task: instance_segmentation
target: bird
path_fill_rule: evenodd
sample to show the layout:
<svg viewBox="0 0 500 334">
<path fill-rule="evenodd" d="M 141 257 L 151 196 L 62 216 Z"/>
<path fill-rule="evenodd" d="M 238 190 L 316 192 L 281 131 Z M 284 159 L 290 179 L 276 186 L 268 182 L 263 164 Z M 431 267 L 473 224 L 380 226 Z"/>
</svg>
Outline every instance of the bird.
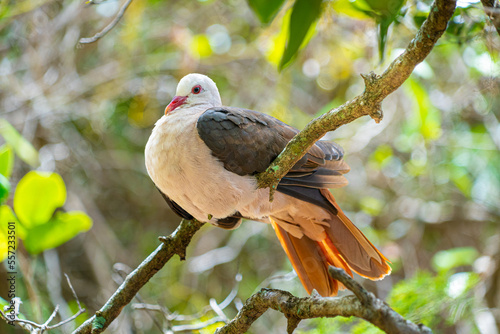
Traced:
<svg viewBox="0 0 500 334">
<path fill-rule="evenodd" d="M 348 183 L 344 175 L 351 169 L 343 159 L 344 151 L 338 144 L 328 141 L 318 140 L 281 180 L 277 186 L 273 201 L 269 201 L 269 189 L 258 188 L 256 176 L 267 168 L 299 130 L 267 114 L 247 109 L 223 106 L 216 83 L 204 74 L 192 73 L 185 76 L 179 81 L 174 98 L 168 105 L 163 116 L 156 122 L 145 148 L 145 161 L 147 172 L 172 210 L 184 219 L 196 219 L 224 229 L 236 229 L 241 223 L 243 218 L 271 224 L 280 243 L 306 291 L 310 294 L 315 290 L 322 296 L 335 296 L 344 286 L 328 274 L 329 265 L 343 269 L 352 277 L 353 271 L 363 277 L 373 280 L 378 280 L 391 273 L 389 261 L 364 235 L 341 210 L 329 188 L 343 187 Z"/>
</svg>

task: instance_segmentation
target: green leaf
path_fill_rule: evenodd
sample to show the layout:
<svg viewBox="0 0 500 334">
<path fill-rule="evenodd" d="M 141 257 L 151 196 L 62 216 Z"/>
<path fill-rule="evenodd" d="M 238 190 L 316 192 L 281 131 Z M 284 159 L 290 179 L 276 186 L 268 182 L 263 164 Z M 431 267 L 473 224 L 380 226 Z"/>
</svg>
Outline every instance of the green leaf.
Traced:
<svg viewBox="0 0 500 334">
<path fill-rule="evenodd" d="M 0 174 L 1 174 L 7 178 L 9 178 L 11 175 L 14 163 L 14 153 L 10 145 L 3 145 L 0 149 Z"/>
<path fill-rule="evenodd" d="M 378 29 L 379 35 L 378 45 L 379 49 L 379 56 L 381 61 L 384 59 L 385 55 L 385 46 L 386 46 L 388 30 L 394 19 L 395 18 L 384 18 L 380 20 Z"/>
<path fill-rule="evenodd" d="M 271 22 L 279 11 L 283 4 L 285 0 L 247 0 L 250 7 L 258 17 L 263 24 L 267 24 Z"/>
<path fill-rule="evenodd" d="M 279 71 L 283 70 L 286 66 L 290 64 L 292 60 L 296 55 L 299 49 L 305 40 L 308 33 L 314 25 L 321 13 L 322 9 L 322 0 L 296 0 L 296 1 L 293 7 L 290 19 L 289 32 L 285 49 L 279 65 Z"/>
<path fill-rule="evenodd" d="M 379 27 L 379 49 L 380 59 L 383 60 L 384 56 L 388 30 L 390 26 L 396 19 L 400 12 L 405 0 L 394 0 L 390 1 L 382 0 L 357 0 L 356 3 L 360 8 L 364 8 L 368 7 L 372 12 L 371 16 L 375 17 L 376 22 Z"/>
<path fill-rule="evenodd" d="M 471 247 L 461 247 L 437 252 L 433 257 L 432 262 L 433 268 L 437 271 L 447 271 L 453 268 L 466 265 L 471 265 L 477 258 L 479 254 L 475 248 Z"/>
<path fill-rule="evenodd" d="M 371 13 L 366 10 L 364 10 L 349 0 L 336 0 L 331 3 L 332 8 L 338 13 L 360 20 L 365 19 L 371 19 Z"/>
<path fill-rule="evenodd" d="M 0 174 L 0 204 L 6 201 L 9 196 L 10 190 L 11 190 L 11 186 L 9 181 L 4 175 Z"/>
<path fill-rule="evenodd" d="M 62 212 L 57 212 L 51 220 L 44 224 L 36 226 L 33 228 L 27 231 L 27 235 L 23 243 L 30 254 L 37 254 L 45 250 L 57 247 L 73 238 L 80 233 L 87 231 L 92 227 L 92 219 L 84 213 L 76 211 L 66 213 Z"/>
<path fill-rule="evenodd" d="M 11 208 L 5 204 L 0 207 L 0 262 L 4 260 L 7 255 L 8 237 L 7 230 L 8 232 L 9 223 L 14 223 L 14 236 L 21 238 L 26 234 L 24 234 L 25 230 L 20 225 Z"/>
<path fill-rule="evenodd" d="M 66 199 L 66 190 L 64 182 L 60 175 L 55 173 L 39 172 L 32 171 L 26 174 L 19 182 L 16 189 L 13 203 L 16 214 L 23 225 L 28 229 L 32 228 L 38 225 L 46 223 L 52 216 L 55 210 L 63 205 Z"/>
<path fill-rule="evenodd" d="M 28 164 L 33 167 L 37 166 L 39 162 L 38 159 L 38 153 L 34 147 L 27 140 L 22 137 L 19 133 L 9 122 L 4 119 L 0 119 L 0 135 L 2 135 L 7 143 L 11 145 L 15 152 L 19 157 L 22 160 Z"/>
</svg>

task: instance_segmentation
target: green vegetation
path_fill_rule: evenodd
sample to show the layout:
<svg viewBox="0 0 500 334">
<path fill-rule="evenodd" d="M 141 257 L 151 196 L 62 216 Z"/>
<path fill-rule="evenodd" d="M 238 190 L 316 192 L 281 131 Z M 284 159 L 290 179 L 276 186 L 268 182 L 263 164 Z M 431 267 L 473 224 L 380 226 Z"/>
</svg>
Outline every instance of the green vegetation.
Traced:
<svg viewBox="0 0 500 334">
<path fill-rule="evenodd" d="M 155 123 L 174 94 L 177 81 L 188 72 L 201 72 L 216 80 L 224 104 L 263 111 L 301 129 L 312 119 L 364 92 L 362 73 L 381 73 L 391 61 L 405 49 L 429 13 L 431 1 L 336 0 L 332 1 L 199 0 L 187 1 L 134 0 L 117 26 L 95 44 L 78 45 L 79 38 L 95 35 L 113 19 L 123 2 L 106 0 L 88 4 L 67 0 L 0 1 L 0 259 L 7 254 L 5 221 L 16 221 L 17 251 L 16 295 L 22 299 L 21 313 L 28 319 L 43 323 L 58 304 L 62 312 L 56 321 L 75 313 L 76 303 L 61 273 L 68 273 L 78 297 L 90 315 L 101 307 L 125 276 L 159 245 L 158 236 L 170 234 L 181 221 L 168 208 L 148 176 L 144 166 L 143 149 Z M 500 328 L 498 291 L 500 228 L 500 39 L 478 1 L 461 1 L 445 33 L 426 60 L 418 66 L 403 86 L 383 102 L 384 118 L 379 125 L 366 116 L 325 136 L 344 147 L 346 162 L 350 165 L 349 186 L 333 190 L 336 200 L 350 218 L 391 261 L 394 273 L 383 281 L 362 283 L 408 319 L 426 324 L 437 333 L 481 333 L 483 314 Z M 281 288 L 300 296 L 306 295 L 269 226 L 246 220 L 237 230 L 227 231 L 206 225 L 194 236 L 185 263 L 172 259 L 140 292 L 143 302 L 165 306 L 171 313 L 196 315 L 191 321 L 168 320 L 160 313 L 127 306 L 109 332 L 158 333 L 158 329 L 210 320 L 217 315 L 207 307 L 211 299 L 221 303 L 235 287 L 236 297 L 224 311 L 230 319 L 236 314 L 238 304 L 263 287 Z M 377 330 L 362 321 L 350 319 L 321 319 L 301 322 L 298 331 L 317 333 L 346 332 L 367 333 Z M 252 333 L 284 332 L 284 317 L 269 312 L 252 325 Z M 0 268 L 0 305 L 7 303 L 6 260 Z M 61 330 L 66 333 L 89 316 L 83 315 Z M 12 327 L 0 322 L 0 333 L 15 333 Z M 209 333 L 217 326 L 213 324 L 200 332 Z"/>
</svg>

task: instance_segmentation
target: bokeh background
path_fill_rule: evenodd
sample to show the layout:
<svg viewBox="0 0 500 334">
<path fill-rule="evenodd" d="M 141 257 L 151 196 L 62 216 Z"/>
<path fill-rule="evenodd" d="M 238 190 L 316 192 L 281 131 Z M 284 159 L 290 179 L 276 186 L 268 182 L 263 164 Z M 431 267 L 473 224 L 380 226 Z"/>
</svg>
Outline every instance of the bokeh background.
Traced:
<svg viewBox="0 0 500 334">
<path fill-rule="evenodd" d="M 62 273 L 67 273 L 87 314 L 53 332 L 68 332 L 100 308 L 129 272 L 159 245 L 158 236 L 171 234 L 180 221 L 168 208 L 145 171 L 143 150 L 152 128 L 174 94 L 178 79 L 192 71 L 207 74 L 217 83 L 224 104 L 262 111 L 300 128 L 319 115 L 361 93 L 365 87 L 359 73 L 380 72 L 405 48 L 428 13 L 430 1 L 408 1 L 388 33 L 384 60 L 379 57 L 377 22 L 363 11 L 354 10 L 346 0 L 327 1 L 309 42 L 291 65 L 280 73 L 277 68 L 286 37 L 283 28 L 293 2 L 287 2 L 272 22 L 264 26 L 244 0 L 205 1 L 155 0 L 133 1 L 118 25 L 97 43 L 81 45 L 79 38 L 92 36 L 113 19 L 122 3 L 114 0 L 93 4 L 71 0 L 0 1 L 0 117 L 11 125 L 38 151 L 38 161 L 30 165 L 17 153 L 10 181 L 12 188 L 4 203 L 11 207 L 17 183 L 30 170 L 60 173 L 68 191 L 62 211 L 81 210 L 93 220 L 92 228 L 58 247 L 32 255 L 19 240 L 17 294 L 24 301 L 20 311 L 30 320 L 43 323 L 58 303 L 63 319 L 73 313 L 77 306 Z M 436 333 L 500 333 L 500 67 L 499 60 L 500 38 L 487 19 L 479 2 L 461 2 L 446 32 L 427 59 L 418 67 L 407 82 L 383 102 L 384 118 L 379 125 L 366 116 L 326 136 L 343 146 L 350 169 L 348 187 L 332 191 L 343 210 L 392 262 L 393 274 L 380 282 L 359 281 L 410 319 L 433 327 Z M 175 257 L 140 292 L 140 302 L 162 306 L 183 315 L 196 314 L 193 321 L 168 320 L 159 312 L 127 307 L 107 331 L 111 333 L 159 333 L 215 318 L 215 312 L 206 309 L 211 298 L 220 303 L 233 291 L 237 294 L 224 311 L 232 319 L 240 303 L 264 286 L 285 289 L 301 297 L 305 294 L 270 226 L 246 220 L 239 229 L 231 232 L 205 225 L 188 248 L 188 260 L 182 263 Z M 304 320 L 298 328 L 305 332 L 370 332 L 376 329 L 352 319 Z M 280 313 L 269 311 L 252 326 L 251 333 L 285 332 L 286 320 Z M 7 300 L 6 265 L 0 268 L 0 297 Z M 0 332 L 21 333 L 1 322 Z M 218 325 L 214 325 L 200 331 L 211 334 Z"/>
</svg>

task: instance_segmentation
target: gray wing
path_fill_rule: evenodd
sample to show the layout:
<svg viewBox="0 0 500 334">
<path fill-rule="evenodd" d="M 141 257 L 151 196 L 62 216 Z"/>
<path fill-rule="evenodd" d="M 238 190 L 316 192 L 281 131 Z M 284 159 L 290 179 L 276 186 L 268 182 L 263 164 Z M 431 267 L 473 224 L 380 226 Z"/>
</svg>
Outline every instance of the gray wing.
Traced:
<svg viewBox="0 0 500 334">
<path fill-rule="evenodd" d="M 193 216 L 190 214 L 179 205 L 175 202 L 173 201 L 157 187 L 158 190 L 172 211 L 182 218 L 189 220 L 193 219 Z"/>
<path fill-rule="evenodd" d="M 282 122 L 271 116 L 251 110 L 226 107 L 210 108 L 202 114 L 198 120 L 197 125 L 198 134 L 211 151 L 213 155 L 221 161 L 226 169 L 238 175 L 254 175 L 264 171 L 279 154 L 290 140 L 297 134 L 298 130 Z M 297 189 L 295 187 L 306 187 L 318 189 L 340 187 L 346 185 L 348 181 L 342 175 L 350 170 L 348 166 L 342 159 L 343 155 L 343 149 L 333 142 L 317 141 L 280 182 L 278 190 L 286 193 L 283 188 Z"/>
</svg>

